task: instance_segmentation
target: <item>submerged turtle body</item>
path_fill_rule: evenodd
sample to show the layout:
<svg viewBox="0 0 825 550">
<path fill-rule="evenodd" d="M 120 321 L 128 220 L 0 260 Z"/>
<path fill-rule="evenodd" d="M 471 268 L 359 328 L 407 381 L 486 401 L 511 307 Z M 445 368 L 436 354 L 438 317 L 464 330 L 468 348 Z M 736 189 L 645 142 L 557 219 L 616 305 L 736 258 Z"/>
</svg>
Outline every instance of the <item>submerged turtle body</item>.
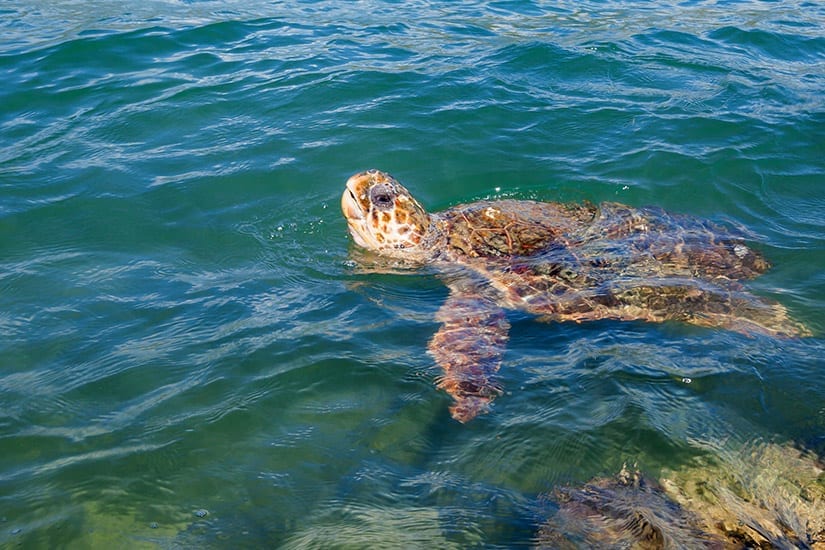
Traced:
<svg viewBox="0 0 825 550">
<path fill-rule="evenodd" d="M 770 266 L 763 256 L 727 230 L 709 222 L 652 208 L 634 208 L 616 203 L 566 204 L 520 200 L 483 201 L 458 206 L 430 215 L 397 180 L 382 171 L 372 170 L 351 176 L 342 197 L 342 209 L 355 243 L 382 255 L 432 265 L 440 271 L 451 292 L 436 318 L 443 324 L 431 341 L 428 349 L 445 373 L 439 384 L 457 401 L 451 409 L 453 417 L 464 423 L 485 410 L 499 390 L 494 381 L 509 328 L 503 309 L 519 309 L 547 321 L 584 321 L 604 319 L 683 322 L 750 333 L 790 336 L 804 335 L 806 329 L 789 318 L 784 307 L 747 293 L 739 281 L 757 276 Z"/>
</svg>

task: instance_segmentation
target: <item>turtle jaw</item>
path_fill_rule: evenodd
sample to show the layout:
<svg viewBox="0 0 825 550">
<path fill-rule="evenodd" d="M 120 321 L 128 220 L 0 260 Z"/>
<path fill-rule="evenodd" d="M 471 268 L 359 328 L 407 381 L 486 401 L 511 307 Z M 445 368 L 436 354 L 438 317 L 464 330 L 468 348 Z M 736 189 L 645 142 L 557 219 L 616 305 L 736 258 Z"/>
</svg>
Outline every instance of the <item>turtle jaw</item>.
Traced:
<svg viewBox="0 0 825 550">
<path fill-rule="evenodd" d="M 366 217 L 366 213 L 361 203 L 358 199 L 359 195 L 363 196 L 364 191 L 359 189 L 360 186 L 356 176 L 351 177 L 347 182 L 346 187 L 341 199 L 341 205 L 343 214 L 347 221 L 349 231 L 356 243 L 363 248 L 370 249 L 375 249 L 377 244 L 370 234 L 367 226 Z"/>
</svg>

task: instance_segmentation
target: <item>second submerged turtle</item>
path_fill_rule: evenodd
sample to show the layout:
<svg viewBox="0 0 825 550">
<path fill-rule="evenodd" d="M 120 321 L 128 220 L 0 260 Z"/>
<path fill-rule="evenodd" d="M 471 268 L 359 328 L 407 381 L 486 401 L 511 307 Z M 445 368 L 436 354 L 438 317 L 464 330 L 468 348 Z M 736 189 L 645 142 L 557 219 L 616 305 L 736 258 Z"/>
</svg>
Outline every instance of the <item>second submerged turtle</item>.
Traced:
<svg viewBox="0 0 825 550">
<path fill-rule="evenodd" d="M 342 197 L 342 209 L 355 243 L 384 256 L 435 266 L 451 291 L 436 317 L 442 325 L 429 343 L 429 351 L 443 371 L 439 385 L 453 397 L 452 416 L 463 423 L 484 412 L 500 390 L 494 380 L 508 336 L 509 324 L 503 310 L 516 309 L 536 315 L 543 321 L 584 321 L 604 319 L 682 322 L 737 331 L 792 337 L 808 333 L 804 327 L 790 319 L 784 307 L 748 293 L 738 281 L 755 277 L 770 267 L 762 255 L 725 229 L 705 220 L 670 214 L 658 208 L 635 208 L 615 203 L 569 204 L 523 200 L 482 201 L 456 206 L 442 212 L 429 214 L 395 178 L 381 171 L 371 170 L 351 176 Z"/>
</svg>

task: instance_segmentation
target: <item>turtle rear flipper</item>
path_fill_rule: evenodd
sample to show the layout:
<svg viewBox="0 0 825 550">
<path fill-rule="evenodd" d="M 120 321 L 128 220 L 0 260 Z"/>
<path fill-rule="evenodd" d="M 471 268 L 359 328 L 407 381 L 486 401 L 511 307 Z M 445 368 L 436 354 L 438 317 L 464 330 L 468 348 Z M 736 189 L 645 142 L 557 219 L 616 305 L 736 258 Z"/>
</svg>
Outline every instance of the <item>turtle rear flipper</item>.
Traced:
<svg viewBox="0 0 825 550">
<path fill-rule="evenodd" d="M 811 335 L 806 327 L 790 318 L 786 308 L 780 304 L 763 299 L 738 288 L 725 288 L 710 284 L 703 284 L 694 280 L 678 280 L 674 281 L 659 281 L 652 285 L 648 284 L 624 285 L 611 289 L 610 294 L 617 317 L 628 320 L 636 319 L 657 322 L 674 320 L 701 326 L 724 328 L 748 335 L 761 334 L 782 337 L 798 337 Z"/>
<path fill-rule="evenodd" d="M 493 379 L 500 366 L 502 354 L 508 338 L 509 325 L 504 312 L 494 301 L 479 294 L 476 289 L 451 288 L 451 293 L 435 317 L 443 324 L 433 337 L 428 346 L 429 352 L 443 371 L 437 386 L 444 390 L 456 400 L 450 409 L 452 417 L 463 423 L 488 410 L 492 401 L 502 391 Z"/>
</svg>

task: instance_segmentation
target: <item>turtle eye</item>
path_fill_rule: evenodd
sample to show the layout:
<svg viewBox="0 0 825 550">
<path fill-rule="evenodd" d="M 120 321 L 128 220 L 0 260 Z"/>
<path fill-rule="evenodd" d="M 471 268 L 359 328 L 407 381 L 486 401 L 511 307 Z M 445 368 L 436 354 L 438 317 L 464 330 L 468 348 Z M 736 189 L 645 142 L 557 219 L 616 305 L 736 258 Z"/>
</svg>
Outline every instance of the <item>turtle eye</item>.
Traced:
<svg viewBox="0 0 825 550">
<path fill-rule="evenodd" d="M 390 210 L 394 205 L 395 192 L 387 185 L 375 185 L 370 191 L 370 200 L 373 205 L 380 210 Z"/>
</svg>

